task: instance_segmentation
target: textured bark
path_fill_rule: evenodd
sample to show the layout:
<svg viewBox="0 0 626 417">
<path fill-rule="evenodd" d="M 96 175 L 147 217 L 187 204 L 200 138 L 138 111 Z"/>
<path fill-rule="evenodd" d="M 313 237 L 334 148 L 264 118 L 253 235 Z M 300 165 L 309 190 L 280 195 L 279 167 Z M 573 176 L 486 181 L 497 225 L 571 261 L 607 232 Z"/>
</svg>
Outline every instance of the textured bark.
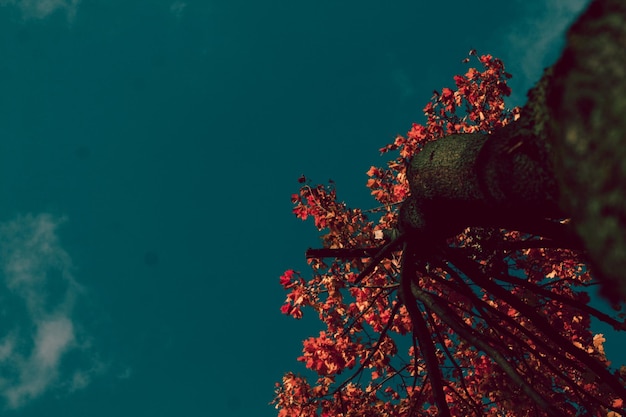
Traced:
<svg viewBox="0 0 626 417">
<path fill-rule="evenodd" d="M 504 228 L 528 228 L 532 220 L 565 217 L 558 205 L 559 195 L 553 168 L 543 143 L 532 130 L 533 120 L 523 114 L 520 120 L 491 134 L 452 135 L 427 144 L 412 160 L 408 172 L 412 198 L 404 209 L 409 217 L 410 227 L 434 235 L 449 236 L 468 226 L 498 226 Z"/>
<path fill-rule="evenodd" d="M 570 29 L 566 49 L 555 67 L 546 70 L 542 78 L 528 94 L 528 100 L 518 121 L 487 135 L 453 135 L 428 144 L 413 158 L 408 173 L 412 196 L 401 208 L 401 228 L 423 236 L 446 237 L 456 233 L 468 226 L 491 226 L 527 231 L 554 238 L 563 238 L 567 230 L 548 220 L 570 216 L 576 231 L 576 239 L 582 239 L 595 273 L 604 282 L 604 293 L 613 300 L 626 297 L 626 2 L 622 0 L 595 0 Z"/>
<path fill-rule="evenodd" d="M 551 140 L 557 177 L 561 188 L 561 206 L 571 217 L 589 252 L 597 274 L 605 281 L 604 294 L 616 300 L 618 292 L 623 300 L 626 295 L 626 2 L 622 0 L 596 0 L 570 29 L 566 49 L 554 68 L 554 77 L 547 92 Z"/>
</svg>

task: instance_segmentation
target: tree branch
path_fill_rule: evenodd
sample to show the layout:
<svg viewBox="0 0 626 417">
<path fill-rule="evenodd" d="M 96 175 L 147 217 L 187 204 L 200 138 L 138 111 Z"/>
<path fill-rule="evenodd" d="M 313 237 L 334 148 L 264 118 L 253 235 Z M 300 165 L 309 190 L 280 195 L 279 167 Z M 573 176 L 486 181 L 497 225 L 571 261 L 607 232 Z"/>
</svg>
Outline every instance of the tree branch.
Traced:
<svg viewBox="0 0 626 417">
<path fill-rule="evenodd" d="M 538 294 L 570 306 L 594 317 L 601 321 L 610 325 L 617 331 L 622 331 L 626 330 L 626 323 L 619 321 L 587 304 L 574 300 L 561 294 L 556 293 L 526 280 L 503 274 L 499 274 L 494 277 L 499 280 L 523 287 L 533 293 Z"/>
<path fill-rule="evenodd" d="M 375 256 L 381 249 L 380 247 L 373 247 L 369 248 L 320 248 L 316 249 L 310 248 L 306 250 L 305 255 L 306 259 L 314 259 L 333 258 L 344 259 L 367 258 Z"/>
<path fill-rule="evenodd" d="M 432 340 L 427 324 L 417 306 L 416 301 L 411 290 L 412 280 L 416 275 L 417 271 L 415 267 L 415 247 L 410 244 L 405 244 L 403 252 L 403 256 L 401 286 L 400 298 L 406 307 L 412 322 L 414 337 L 417 338 L 421 351 L 423 354 L 434 395 L 436 404 L 439 410 L 439 415 L 443 417 L 451 417 L 444 391 L 443 377 L 437 356 L 435 346 Z M 428 314 L 428 308 L 425 313 Z"/>
<path fill-rule="evenodd" d="M 447 306 L 441 305 L 434 300 L 429 293 L 420 289 L 418 285 L 414 284 L 411 287 L 411 291 L 415 298 L 420 301 L 442 319 L 451 329 L 468 342 L 484 352 L 494 360 L 500 367 L 535 403 L 548 412 L 550 416 L 557 417 L 566 417 L 562 412 L 551 405 L 537 392 L 533 389 L 517 371 L 514 367 L 510 365 L 506 359 L 502 354 L 485 342 L 484 335 L 477 334 L 475 330 L 461 323 L 455 313 Z"/>
<path fill-rule="evenodd" d="M 581 349 L 575 346 L 568 340 L 559 333 L 555 331 L 546 318 L 538 313 L 502 287 L 496 284 L 479 269 L 474 261 L 465 258 L 459 253 L 457 249 L 450 248 L 445 252 L 452 264 L 458 265 L 461 270 L 465 271 L 472 280 L 496 297 L 504 301 L 517 310 L 531 321 L 539 329 L 546 335 L 550 335 L 554 342 L 566 352 L 570 354 L 582 363 L 601 380 L 609 386 L 615 394 L 622 398 L 626 398 L 626 389 L 618 378 L 613 375 L 597 360 L 589 355 Z"/>
</svg>

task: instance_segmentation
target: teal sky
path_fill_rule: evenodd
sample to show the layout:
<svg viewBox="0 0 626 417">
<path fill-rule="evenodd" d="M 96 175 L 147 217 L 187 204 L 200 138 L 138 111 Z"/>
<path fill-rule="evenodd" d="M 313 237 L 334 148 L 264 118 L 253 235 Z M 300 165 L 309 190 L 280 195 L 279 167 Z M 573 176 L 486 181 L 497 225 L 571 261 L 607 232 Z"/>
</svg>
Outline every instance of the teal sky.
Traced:
<svg viewBox="0 0 626 417">
<path fill-rule="evenodd" d="M 560 52 L 563 30 L 587 1 L 548 0 L 532 7 L 522 0 L 473 2 L 347 1 L 0 0 L 0 405 L 3 415 L 20 417 L 275 416 L 271 401 L 275 382 L 287 371 L 303 369 L 297 361 L 303 339 L 319 331 L 312 313 L 299 322 L 279 314 L 285 296 L 277 277 L 287 268 L 306 270 L 304 249 L 319 245 L 316 230 L 291 215 L 290 195 L 298 190 L 297 178 L 304 173 L 315 182 L 335 180 L 340 197 L 353 206 L 370 207 L 375 205 L 365 186 L 368 167 L 386 163 L 377 150 L 422 118 L 421 109 L 435 89 L 453 85 L 451 76 L 468 70 L 461 62 L 471 48 L 503 58 L 513 76 L 511 105 L 524 104 L 526 91 Z"/>
</svg>

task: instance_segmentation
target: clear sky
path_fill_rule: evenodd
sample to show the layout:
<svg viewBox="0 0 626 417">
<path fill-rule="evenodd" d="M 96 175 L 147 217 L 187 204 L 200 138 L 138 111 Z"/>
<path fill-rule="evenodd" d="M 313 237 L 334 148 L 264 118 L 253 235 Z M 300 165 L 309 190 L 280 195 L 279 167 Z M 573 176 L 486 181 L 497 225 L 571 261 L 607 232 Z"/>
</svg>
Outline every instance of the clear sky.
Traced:
<svg viewBox="0 0 626 417">
<path fill-rule="evenodd" d="M 365 186 L 368 167 L 386 163 L 377 150 L 422 118 L 421 109 L 435 89 L 453 85 L 452 76 L 468 69 L 461 62 L 471 48 L 502 58 L 513 76 L 511 105 L 524 104 L 526 91 L 560 52 L 563 30 L 585 4 L 586 0 L 508 1 L 397 1 L 191 0 L 0 0 L 0 407 L 3 415 L 19 417 L 274 416 L 271 401 L 275 382 L 287 371 L 303 369 L 297 361 L 303 339 L 319 331 L 312 313 L 299 322 L 279 314 L 285 296 L 277 277 L 288 267 L 305 271 L 304 250 L 319 245 L 315 228 L 291 215 L 290 195 L 298 190 L 297 178 L 304 173 L 315 182 L 336 181 L 339 197 L 352 206 L 369 207 L 375 205 Z"/>
</svg>

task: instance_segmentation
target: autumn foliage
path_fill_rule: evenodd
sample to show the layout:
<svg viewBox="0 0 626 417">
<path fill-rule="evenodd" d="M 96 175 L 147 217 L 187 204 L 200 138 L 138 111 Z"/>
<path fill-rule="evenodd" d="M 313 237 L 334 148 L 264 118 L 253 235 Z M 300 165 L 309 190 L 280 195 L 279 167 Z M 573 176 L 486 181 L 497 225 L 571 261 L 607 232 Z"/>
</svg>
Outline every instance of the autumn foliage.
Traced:
<svg viewBox="0 0 626 417">
<path fill-rule="evenodd" d="M 605 357 L 603 336 L 590 331 L 592 317 L 622 331 L 626 328 L 618 310 L 608 314 L 591 307 L 588 292 L 594 281 L 580 255 L 575 250 L 553 247 L 545 240 L 516 231 L 470 228 L 448 240 L 444 254 L 433 253 L 415 263 L 413 279 L 423 297 L 412 308 L 419 312 L 419 327 L 399 296 L 403 255 L 400 248 L 378 262 L 372 272 L 363 277 L 361 271 L 373 261 L 377 249 L 392 238 L 389 234 L 396 226 L 398 204 L 410 197 L 406 174 L 407 163 L 426 143 L 453 133 L 491 132 L 519 118 L 520 109 L 506 110 L 504 98 L 510 94 L 503 62 L 487 54 L 477 58 L 480 66 L 454 77 L 455 88 L 442 88 L 423 109 L 427 122 L 413 125 L 408 133 L 381 149 L 382 153 L 397 152 L 397 156 L 384 167 L 369 168 L 367 186 L 378 203 L 374 210 L 353 209 L 338 200 L 334 186 L 311 185 L 305 177 L 300 178 L 301 190 L 292 197 L 294 215 L 303 220 L 312 219 L 323 235 L 323 246 L 330 251 L 345 250 L 346 256 L 309 258 L 311 277 L 289 269 L 279 279 L 288 296 L 280 311 L 297 319 L 314 310 L 326 329 L 303 342 L 303 354 L 298 358 L 316 377 L 309 378 L 288 372 L 277 385 L 274 402 L 280 417 L 325 416 L 483 416 L 616 415 L 623 414 L 624 378 Z M 435 358 L 427 361 L 424 348 L 434 346 Z M 440 377 L 442 386 L 439 393 L 436 380 Z M 439 371 L 433 374 L 433 359 Z"/>
</svg>

